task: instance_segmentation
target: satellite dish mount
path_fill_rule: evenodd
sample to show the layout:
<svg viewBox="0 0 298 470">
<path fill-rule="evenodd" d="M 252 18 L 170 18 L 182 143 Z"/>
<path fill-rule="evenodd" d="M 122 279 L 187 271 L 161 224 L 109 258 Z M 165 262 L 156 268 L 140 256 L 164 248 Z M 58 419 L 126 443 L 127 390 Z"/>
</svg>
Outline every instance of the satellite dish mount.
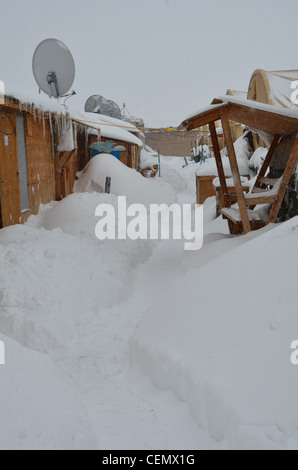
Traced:
<svg viewBox="0 0 298 470">
<path fill-rule="evenodd" d="M 49 73 L 47 77 L 47 81 L 49 85 L 49 96 L 52 97 L 57 98 L 60 96 L 59 93 L 58 81 L 57 80 L 56 72 L 49 72 Z"/>
</svg>

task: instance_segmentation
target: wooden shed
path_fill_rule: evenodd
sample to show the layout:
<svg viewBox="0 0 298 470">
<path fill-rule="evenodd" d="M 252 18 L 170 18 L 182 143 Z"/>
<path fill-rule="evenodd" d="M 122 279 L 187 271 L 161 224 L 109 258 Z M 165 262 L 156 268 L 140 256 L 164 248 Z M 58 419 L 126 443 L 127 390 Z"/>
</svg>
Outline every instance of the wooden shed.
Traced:
<svg viewBox="0 0 298 470">
<path fill-rule="evenodd" d="M 114 139 L 115 143 L 123 145 L 127 150 L 123 153 L 122 162 L 136 169 L 142 141 L 127 129 L 120 127 L 121 122 L 115 123 L 106 122 L 103 116 L 72 112 L 66 113 L 65 109 L 53 100 L 37 96 L 26 96 L 14 91 L 1 96 L 0 109 L 0 228 L 11 225 L 25 222 L 31 214 L 37 214 L 41 204 L 46 204 L 54 200 L 59 200 L 72 193 L 77 172 L 82 170 L 93 156 L 89 147 L 94 139 Z M 130 129 L 134 132 L 138 130 L 131 125 Z M 123 123 L 124 127 L 129 125 Z"/>
<path fill-rule="evenodd" d="M 226 96 L 215 100 L 210 107 L 185 120 L 182 125 L 188 131 L 204 125 L 209 125 L 215 151 L 215 155 L 222 196 L 221 213 L 228 221 L 231 233 L 246 233 L 260 228 L 270 223 L 276 222 L 285 196 L 289 187 L 291 179 L 295 171 L 298 158 L 298 112 L 294 110 L 286 110 L 268 105 L 256 103 L 249 100 L 241 100 Z M 238 122 L 258 132 L 267 142 L 270 147 L 268 154 L 251 193 L 246 193 L 242 187 L 239 168 L 234 148 L 230 125 L 231 121 Z M 221 119 L 227 147 L 235 190 L 235 194 L 230 194 L 228 189 L 216 132 L 215 123 Z"/>
</svg>

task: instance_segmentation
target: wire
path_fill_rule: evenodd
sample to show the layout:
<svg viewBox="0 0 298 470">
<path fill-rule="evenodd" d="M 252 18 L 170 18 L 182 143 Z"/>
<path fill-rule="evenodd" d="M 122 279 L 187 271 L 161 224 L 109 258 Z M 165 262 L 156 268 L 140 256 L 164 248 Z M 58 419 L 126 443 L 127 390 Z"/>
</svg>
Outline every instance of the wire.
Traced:
<svg viewBox="0 0 298 470">
<path fill-rule="evenodd" d="M 6 136 L 10 136 L 15 134 L 15 127 L 9 115 L 2 109 L 0 110 L 3 115 L 8 119 L 12 127 L 12 131 L 11 133 L 7 133 L 0 130 L 0 134 Z"/>
<path fill-rule="evenodd" d="M 64 99 L 63 105 L 66 111 L 70 110 L 68 109 L 70 108 L 66 105 L 66 101 L 73 97 L 75 94 L 76 96 L 76 92 L 74 91 L 70 94 L 65 96 L 65 101 Z"/>
</svg>

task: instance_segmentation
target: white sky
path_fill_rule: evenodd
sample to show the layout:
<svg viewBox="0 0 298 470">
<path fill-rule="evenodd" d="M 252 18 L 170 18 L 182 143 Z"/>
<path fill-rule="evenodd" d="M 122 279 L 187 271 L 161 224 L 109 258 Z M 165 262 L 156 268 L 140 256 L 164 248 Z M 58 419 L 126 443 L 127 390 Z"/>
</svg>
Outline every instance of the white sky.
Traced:
<svg viewBox="0 0 298 470">
<path fill-rule="evenodd" d="M 298 0 L 79 0 L 0 0 L 1 27 L 0 32 L 0 80 L 29 91 L 37 90 L 32 71 L 32 57 L 37 44 L 48 37 L 55 37 L 65 43 L 73 54 L 76 65 L 76 79 L 74 85 L 77 95 L 68 104 L 82 110 L 86 99 L 93 94 L 100 94 L 117 102 L 121 108 L 124 101 L 131 113 L 144 118 L 147 126 L 178 125 L 190 113 L 209 104 L 213 97 L 224 94 L 227 88 L 247 90 L 251 74 L 257 67 L 270 70 L 285 69 L 298 69 Z"/>
</svg>

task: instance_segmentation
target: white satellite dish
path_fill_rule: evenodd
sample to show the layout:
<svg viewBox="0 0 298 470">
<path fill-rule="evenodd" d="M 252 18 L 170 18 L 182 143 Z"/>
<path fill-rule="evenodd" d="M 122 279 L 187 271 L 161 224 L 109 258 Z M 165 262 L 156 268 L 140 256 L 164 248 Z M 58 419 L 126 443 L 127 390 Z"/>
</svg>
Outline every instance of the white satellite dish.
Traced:
<svg viewBox="0 0 298 470">
<path fill-rule="evenodd" d="M 75 78 L 75 64 L 72 55 L 66 45 L 57 39 L 47 39 L 40 43 L 36 49 L 33 58 L 33 73 L 36 81 L 40 89 L 51 97 L 58 98 L 66 95 L 72 86 Z"/>
</svg>

